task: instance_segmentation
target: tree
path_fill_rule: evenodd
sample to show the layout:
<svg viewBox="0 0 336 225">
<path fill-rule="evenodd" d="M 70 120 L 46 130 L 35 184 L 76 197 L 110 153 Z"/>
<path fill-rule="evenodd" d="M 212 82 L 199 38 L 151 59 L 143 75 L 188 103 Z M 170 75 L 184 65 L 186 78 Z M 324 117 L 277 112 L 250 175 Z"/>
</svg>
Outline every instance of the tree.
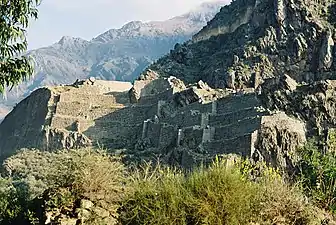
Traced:
<svg viewBox="0 0 336 225">
<path fill-rule="evenodd" d="M 4 92 L 6 87 L 12 87 L 18 84 L 32 75 L 34 71 L 31 59 L 23 55 L 27 48 L 26 30 L 31 19 L 37 19 L 38 12 L 37 7 L 40 3 L 41 0 L 0 0 L 0 93 Z"/>
</svg>

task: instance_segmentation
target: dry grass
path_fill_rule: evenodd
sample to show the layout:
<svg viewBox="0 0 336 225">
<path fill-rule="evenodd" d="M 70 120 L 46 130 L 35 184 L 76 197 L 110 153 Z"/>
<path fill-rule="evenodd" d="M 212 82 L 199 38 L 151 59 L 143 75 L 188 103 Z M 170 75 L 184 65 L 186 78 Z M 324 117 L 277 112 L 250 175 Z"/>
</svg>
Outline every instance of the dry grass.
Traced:
<svg viewBox="0 0 336 225">
<path fill-rule="evenodd" d="M 179 171 L 159 166 L 146 166 L 139 171 L 135 171 L 133 183 L 134 192 L 129 195 L 123 205 L 121 212 L 122 224 L 160 224 L 164 225 L 173 224 L 207 224 L 211 225 L 224 224 L 234 225 L 239 224 L 257 224 L 262 225 L 284 224 L 288 225 L 321 224 L 322 214 L 306 201 L 300 189 L 287 185 L 271 173 L 264 173 L 263 177 L 257 182 L 250 181 L 241 172 L 239 166 L 229 166 L 225 161 L 217 162 L 209 168 L 201 168 L 189 174 L 185 175 Z"/>
</svg>

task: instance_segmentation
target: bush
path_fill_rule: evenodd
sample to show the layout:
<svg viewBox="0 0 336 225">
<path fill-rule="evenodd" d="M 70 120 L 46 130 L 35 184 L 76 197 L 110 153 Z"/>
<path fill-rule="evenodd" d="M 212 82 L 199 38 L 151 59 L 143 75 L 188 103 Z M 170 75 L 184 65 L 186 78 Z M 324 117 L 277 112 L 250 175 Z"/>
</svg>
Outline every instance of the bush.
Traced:
<svg viewBox="0 0 336 225">
<path fill-rule="evenodd" d="M 201 168 L 187 175 L 178 170 L 174 170 L 160 166 L 147 166 L 135 172 L 133 183 L 134 191 L 125 200 L 121 209 L 121 224 L 229 224 L 320 224 L 319 214 L 313 206 L 306 202 L 304 196 L 299 189 L 286 185 L 278 176 L 274 176 L 274 170 L 265 170 L 258 182 L 253 182 L 244 175 L 240 166 L 234 165 L 230 166 L 224 161 L 216 161 L 210 168 Z"/>
<path fill-rule="evenodd" d="M 179 224 L 183 225 L 202 224 L 257 224 L 261 225 L 286 224 L 300 225 L 305 224 L 320 224 L 324 216 L 323 212 L 310 204 L 304 196 L 299 188 L 287 185 L 281 178 L 278 173 L 262 164 L 253 165 L 246 161 L 237 160 L 235 164 L 229 159 L 217 160 L 209 167 L 202 167 L 187 173 L 180 170 L 158 165 L 147 164 L 140 168 L 127 171 L 118 159 L 113 158 L 104 152 L 89 149 L 61 151 L 52 153 L 33 150 L 24 150 L 4 162 L 4 170 L 8 177 L 0 180 L 0 224 L 34 224 L 37 220 L 31 220 L 37 217 L 39 223 L 51 222 L 57 224 L 67 223 L 96 224 L 116 224 L 118 219 L 121 224 Z M 307 185 L 314 184 L 316 169 L 308 166 L 307 175 L 312 171 L 312 179 L 307 181 Z M 315 162 L 317 157 L 306 158 Z M 329 169 L 325 174 L 332 177 Z"/>
<path fill-rule="evenodd" d="M 124 181 L 125 169 L 122 163 L 118 160 L 110 156 L 104 151 L 98 151 L 90 149 L 71 150 L 67 150 L 55 152 L 44 152 L 36 150 L 30 150 L 24 149 L 16 155 L 11 157 L 4 162 L 5 173 L 10 175 L 16 183 L 23 183 L 27 186 L 27 190 L 31 199 L 41 195 L 46 190 L 50 188 L 67 187 L 71 187 L 74 193 L 92 197 L 97 194 L 96 192 L 104 193 L 105 197 L 114 198 L 108 194 L 122 191 L 120 190 L 124 188 L 122 184 Z"/>
<path fill-rule="evenodd" d="M 63 213 L 68 210 L 67 214 L 74 214 L 70 216 L 76 217 L 75 209 L 80 207 L 79 204 L 82 199 L 86 199 L 94 203 L 96 207 L 107 208 L 109 213 L 116 217 L 119 204 L 127 190 L 126 184 L 127 180 L 126 171 L 122 163 L 117 159 L 110 156 L 105 151 L 98 151 L 90 149 L 81 149 L 79 150 L 70 150 L 54 152 L 43 152 L 36 150 L 24 150 L 5 161 L 4 166 L 5 173 L 9 175 L 13 178 L 12 185 L 16 187 L 20 187 L 21 192 L 25 191 L 28 201 L 40 204 L 33 209 L 40 212 L 39 218 L 42 220 L 46 213 L 56 211 L 63 211 L 57 213 Z M 32 201 L 42 199 L 42 201 Z M 95 224 L 92 220 L 90 224 Z M 92 218 L 85 218 L 88 220 Z"/>
<path fill-rule="evenodd" d="M 32 213 L 29 209 L 29 203 L 26 198 L 25 193 L 19 189 L 14 187 L 12 182 L 10 179 L 0 178 L 0 224 L 8 225 L 9 224 L 23 224 L 31 222 L 35 220 Z"/>
<path fill-rule="evenodd" d="M 336 213 L 336 162 L 335 153 L 331 152 L 323 153 L 322 149 L 318 145 L 317 141 L 314 139 L 312 139 L 299 151 L 302 158 L 299 165 L 300 170 L 300 174 L 299 178 L 301 181 L 306 193 L 308 194 L 319 207 L 330 210 L 334 213 Z"/>
</svg>

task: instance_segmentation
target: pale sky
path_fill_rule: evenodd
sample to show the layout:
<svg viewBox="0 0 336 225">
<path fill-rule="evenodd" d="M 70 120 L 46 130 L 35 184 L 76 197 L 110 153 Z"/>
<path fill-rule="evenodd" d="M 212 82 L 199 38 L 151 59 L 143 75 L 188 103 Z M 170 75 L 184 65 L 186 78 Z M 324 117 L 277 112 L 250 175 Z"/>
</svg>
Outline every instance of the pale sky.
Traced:
<svg viewBox="0 0 336 225">
<path fill-rule="evenodd" d="M 185 13 L 204 2 L 212 0 L 43 0 L 39 8 L 39 17 L 37 21 L 32 22 L 28 31 L 28 37 L 29 49 L 33 49 L 47 46 L 56 42 L 63 36 L 67 36 L 80 37 L 89 40 L 98 35 L 112 28 L 119 28 L 124 24 L 130 21 L 137 20 L 144 21 L 161 20 L 165 20 Z"/>
</svg>

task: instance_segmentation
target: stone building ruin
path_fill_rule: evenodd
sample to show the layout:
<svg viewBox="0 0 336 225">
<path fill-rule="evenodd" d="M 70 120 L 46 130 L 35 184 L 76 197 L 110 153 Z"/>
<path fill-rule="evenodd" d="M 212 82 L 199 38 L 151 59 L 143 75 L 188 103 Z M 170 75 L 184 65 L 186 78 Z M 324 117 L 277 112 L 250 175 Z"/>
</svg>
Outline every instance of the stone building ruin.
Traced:
<svg viewBox="0 0 336 225">
<path fill-rule="evenodd" d="M 234 94 L 228 89 L 212 89 L 203 82 L 187 86 L 180 80 L 173 77 L 167 78 L 157 78 L 150 80 L 138 80 L 133 83 L 96 80 L 92 82 L 78 82 L 74 85 L 40 89 L 24 100 L 9 114 L 0 126 L 0 139 L 9 141 L 0 144 L 0 154 L 3 158 L 21 148 L 35 148 L 44 150 L 65 149 L 96 145 L 111 149 L 127 149 L 129 156 L 144 158 L 152 156 L 156 153 L 163 155 L 165 160 L 188 167 L 195 163 L 210 160 L 217 154 L 235 153 L 246 156 L 252 155 L 258 140 L 258 133 L 262 132 L 263 125 L 274 119 L 288 121 L 286 116 L 277 114 L 271 115 L 268 111 L 264 110 L 260 101 L 252 90 L 243 94 Z M 287 127 L 288 132 L 299 132 L 300 139 L 298 143 L 304 140 L 304 127 L 300 122 L 294 121 L 300 129 Z M 138 95 L 137 100 L 133 102 L 135 91 Z M 279 123 L 271 126 L 278 127 Z"/>
</svg>

